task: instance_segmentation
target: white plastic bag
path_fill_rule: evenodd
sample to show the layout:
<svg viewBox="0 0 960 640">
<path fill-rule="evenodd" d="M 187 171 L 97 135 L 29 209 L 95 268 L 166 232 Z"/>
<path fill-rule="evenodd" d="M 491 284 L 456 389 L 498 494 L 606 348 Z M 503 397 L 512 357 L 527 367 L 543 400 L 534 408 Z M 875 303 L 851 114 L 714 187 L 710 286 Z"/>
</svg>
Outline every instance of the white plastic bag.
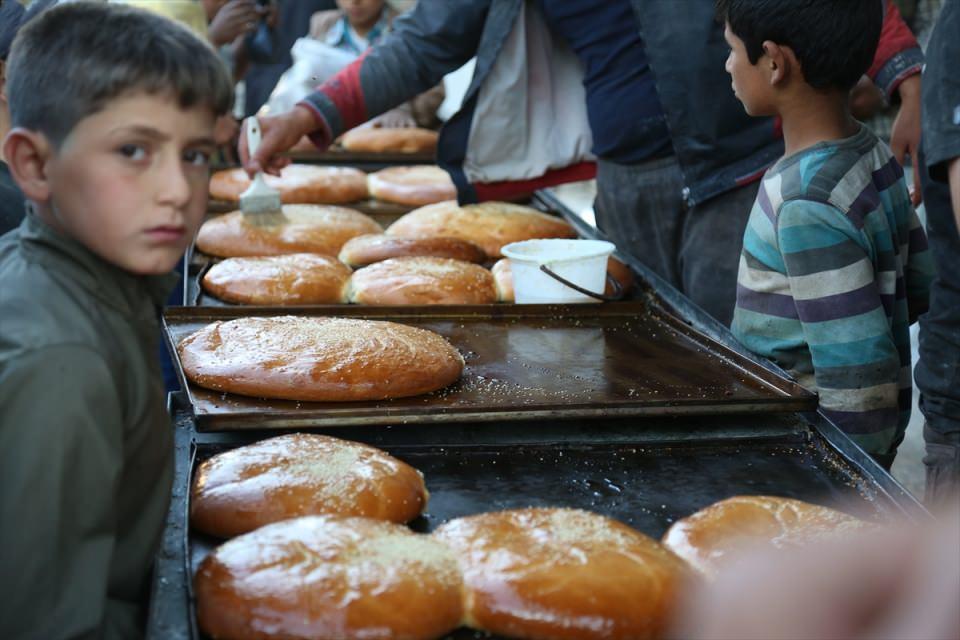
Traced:
<svg viewBox="0 0 960 640">
<path fill-rule="evenodd" d="M 318 86 L 356 59 L 356 55 L 333 47 L 315 39 L 305 37 L 297 40 L 291 49 L 293 64 L 281 77 L 261 113 L 275 114 L 288 112 Z"/>
</svg>

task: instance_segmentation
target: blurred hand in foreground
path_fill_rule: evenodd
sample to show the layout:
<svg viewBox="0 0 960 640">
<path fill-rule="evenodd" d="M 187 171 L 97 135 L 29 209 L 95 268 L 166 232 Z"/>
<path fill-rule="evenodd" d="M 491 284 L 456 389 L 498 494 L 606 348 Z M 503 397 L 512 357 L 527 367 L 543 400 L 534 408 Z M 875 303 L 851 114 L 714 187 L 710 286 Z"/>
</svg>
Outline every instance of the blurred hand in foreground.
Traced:
<svg viewBox="0 0 960 640">
<path fill-rule="evenodd" d="M 734 569 L 721 573 L 714 582 L 696 590 L 680 608 L 672 637 L 693 640 L 856 640 L 960 639 L 960 510 L 952 510 L 936 523 L 920 527 L 903 525 L 889 530 L 878 530 L 786 552 L 753 554 L 731 564 Z"/>
</svg>

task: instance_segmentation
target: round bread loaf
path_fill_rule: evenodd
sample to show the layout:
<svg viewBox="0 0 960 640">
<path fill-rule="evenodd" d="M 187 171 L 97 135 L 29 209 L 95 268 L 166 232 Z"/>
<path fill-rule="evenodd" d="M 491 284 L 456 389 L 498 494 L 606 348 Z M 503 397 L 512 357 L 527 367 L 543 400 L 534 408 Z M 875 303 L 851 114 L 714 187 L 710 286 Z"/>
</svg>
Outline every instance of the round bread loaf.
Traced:
<svg viewBox="0 0 960 640">
<path fill-rule="evenodd" d="M 746 549 L 795 547 L 839 533 L 858 529 L 868 525 L 863 521 L 839 511 L 793 499 L 764 496 L 738 496 L 718 502 L 674 523 L 663 537 L 663 543 L 704 575 L 712 577 L 724 563 Z"/>
<path fill-rule="evenodd" d="M 418 165 L 416 166 L 395 166 L 368 175 L 368 187 L 370 195 L 379 200 L 405 205 L 420 206 L 456 198 L 456 189 L 449 175 L 439 167 L 431 165 Z"/>
<path fill-rule="evenodd" d="M 344 243 L 355 236 L 382 232 L 380 225 L 370 217 L 349 208 L 319 205 L 283 205 L 283 213 L 288 222 L 272 226 L 260 226 L 249 224 L 241 212 L 237 211 L 212 218 L 202 225 L 196 241 L 197 248 L 205 254 L 220 257 L 239 257 L 277 255 L 304 252 L 319 253 L 334 256 L 338 254 Z"/>
<path fill-rule="evenodd" d="M 462 616 L 461 581 L 455 558 L 449 550 L 429 536 L 416 534 L 401 525 L 362 518 L 337 518 L 326 516 L 310 516 L 272 524 L 226 542 L 203 560 L 194 580 L 198 625 L 208 637 L 233 640 L 301 640 L 332 639 L 343 640 L 430 639 L 444 636 L 458 626 Z"/>
<path fill-rule="evenodd" d="M 212 295 L 228 303 L 253 305 L 280 305 L 335 304 L 343 301 L 344 287 L 351 275 L 351 270 L 337 259 L 324 255 L 308 253 L 301 253 L 278 256 L 231 258 L 213 265 L 204 276 L 202 282 L 203 288 Z"/>
<path fill-rule="evenodd" d="M 428 495 L 421 473 L 405 463 L 371 446 L 321 435 L 293 434 L 273 438 L 222 453 L 202 462 L 194 477 L 190 507 L 191 524 L 196 529 L 216 537 L 227 538 L 248 532 L 270 523 L 307 515 L 359 516 L 399 523 L 405 523 L 417 517 L 426 507 Z"/>
<path fill-rule="evenodd" d="M 425 238 L 410 238 L 380 234 L 369 234 L 353 238 L 344 245 L 339 255 L 341 261 L 353 267 L 361 267 L 392 258 L 416 256 L 427 256 L 448 258 L 470 262 L 479 263 L 486 261 L 486 253 L 476 245 L 471 242 L 454 238 L 433 237 Z"/>
<path fill-rule="evenodd" d="M 188 379 L 201 387 L 256 397 L 308 401 L 363 401 L 418 395 L 446 387 L 460 377 L 465 362 L 459 352 L 442 337 L 432 331 L 390 322 L 339 318 L 281 317 L 250 317 L 214 322 L 184 339 L 178 346 L 181 363 Z"/>
<path fill-rule="evenodd" d="M 368 197 L 366 174 L 354 168 L 334 167 L 300 164 L 291 164 L 281 170 L 281 176 L 264 175 L 268 185 L 279 191 L 283 204 L 341 204 L 363 200 Z M 239 202 L 240 196 L 251 184 L 251 179 L 242 167 L 215 172 L 210 178 L 210 198 L 231 202 Z"/>
<path fill-rule="evenodd" d="M 436 150 L 439 134 L 435 131 L 415 127 L 395 128 L 365 126 L 350 130 L 341 137 L 340 144 L 345 150 L 360 152 L 383 153 L 428 153 Z"/>
<path fill-rule="evenodd" d="M 448 522 L 432 534 L 455 550 L 464 576 L 465 624 L 501 636 L 537 639 L 643 639 L 660 637 L 668 620 L 681 579 L 688 574 L 684 563 L 660 544 L 625 525 L 599 515 L 572 509 L 527 509 L 477 515 Z"/>
<path fill-rule="evenodd" d="M 491 270 L 496 281 L 499 299 L 503 302 L 515 302 L 515 295 L 513 284 L 512 267 L 510 259 L 502 258 L 493 265 Z M 626 295 L 632 289 L 634 282 L 633 273 L 627 265 L 615 258 L 609 257 L 607 265 L 608 274 L 619 284 L 621 294 Z M 608 278 L 605 287 L 604 295 L 611 296 L 617 294 L 616 290 Z"/>
<path fill-rule="evenodd" d="M 350 302 L 358 304 L 389 305 L 426 305 L 443 304 L 447 305 L 490 304 L 497 302 L 497 292 L 494 278 L 490 271 L 481 266 L 467 262 L 445 258 L 423 257 L 390 258 L 355 271 L 346 286 L 345 298 Z"/>
<path fill-rule="evenodd" d="M 387 229 L 387 235 L 411 237 L 452 237 L 474 242 L 482 248 L 491 259 L 501 257 L 501 247 L 512 242 L 541 238 L 577 238 L 574 229 L 562 219 L 525 206 L 501 202 L 488 202 L 479 204 L 460 206 L 453 200 L 419 208 L 403 216 Z"/>
</svg>

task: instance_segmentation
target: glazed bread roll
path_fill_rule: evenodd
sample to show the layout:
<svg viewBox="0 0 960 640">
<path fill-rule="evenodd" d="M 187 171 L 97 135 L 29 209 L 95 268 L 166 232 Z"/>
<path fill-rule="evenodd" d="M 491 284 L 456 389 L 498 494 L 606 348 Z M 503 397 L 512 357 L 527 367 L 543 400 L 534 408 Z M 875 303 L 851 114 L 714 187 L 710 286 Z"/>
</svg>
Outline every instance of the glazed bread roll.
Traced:
<svg viewBox="0 0 960 640">
<path fill-rule="evenodd" d="M 764 496 L 738 496 L 718 502 L 674 523 L 663 537 L 663 543 L 701 573 L 709 577 L 714 576 L 720 567 L 743 551 L 765 548 L 786 548 L 798 546 L 830 536 L 859 529 L 868 525 L 864 521 L 835 510 L 793 499 Z"/>
<path fill-rule="evenodd" d="M 439 167 L 431 165 L 418 165 L 416 166 L 395 166 L 368 175 L 368 189 L 371 196 L 379 200 L 405 205 L 420 206 L 456 198 L 456 189 L 449 175 Z"/>
<path fill-rule="evenodd" d="M 472 263 L 444 258 L 423 257 L 392 258 L 360 269 L 353 273 L 347 285 L 345 296 L 347 301 L 358 304 L 385 305 L 426 305 L 443 304 L 447 305 L 488 304 L 497 302 L 497 291 L 494 278 L 490 271 L 481 266 Z"/>
<path fill-rule="evenodd" d="M 272 524 L 226 542 L 203 560 L 194 580 L 198 625 L 211 638 L 235 640 L 311 640 L 322 639 L 355 640 L 397 639 L 424 640 L 442 637 L 457 627 L 462 617 L 461 582 L 455 558 L 449 550 L 429 536 L 415 534 L 402 525 L 361 518 L 337 518 L 326 516 L 310 516 Z"/>
<path fill-rule="evenodd" d="M 432 534 L 453 549 L 463 572 L 466 625 L 500 636 L 536 639 L 643 639 L 660 637 L 668 621 L 680 581 L 688 574 L 684 563 L 657 542 L 623 524 L 590 512 L 567 509 L 527 509 L 483 514 L 450 521 Z"/>
<path fill-rule="evenodd" d="M 380 234 L 369 234 L 353 238 L 344 245 L 339 254 L 340 260 L 354 268 L 361 267 L 392 258 L 418 256 L 427 256 L 456 259 L 469 262 L 480 263 L 486 260 L 486 253 L 476 245 L 471 242 L 454 238 L 433 237 L 427 238 L 410 238 Z"/>
<path fill-rule="evenodd" d="M 357 169 L 299 164 L 291 164 L 281 170 L 281 176 L 264 175 L 267 184 L 280 192 L 282 202 L 286 204 L 341 204 L 363 200 L 368 197 L 366 175 Z M 239 202 L 240 196 L 250 185 L 252 181 L 242 167 L 215 172 L 210 178 L 210 198 L 231 202 Z"/>
<path fill-rule="evenodd" d="M 403 216 L 387 229 L 387 235 L 411 237 L 453 237 L 477 243 L 491 259 L 501 257 L 501 247 L 512 242 L 541 238 L 577 238 L 574 229 L 562 219 L 525 206 L 501 202 L 488 202 L 479 204 L 460 206 L 453 200 L 419 208 Z"/>
<path fill-rule="evenodd" d="M 513 281 L 511 263 L 508 258 L 502 258 L 495 263 L 491 268 L 491 272 L 494 277 L 498 295 L 498 299 L 503 302 L 515 302 L 515 293 L 513 285 Z"/>
<path fill-rule="evenodd" d="M 320 435 L 292 434 L 273 438 L 222 453 L 203 462 L 194 476 L 190 507 L 191 526 L 200 531 L 224 539 L 248 532 L 270 523 L 307 515 L 359 516 L 403 524 L 419 516 L 426 506 L 429 497 L 421 473 L 403 462 L 371 446 Z"/>
<path fill-rule="evenodd" d="M 276 255 L 309 252 L 336 256 L 347 241 L 355 236 L 382 232 L 380 225 L 370 217 L 349 208 L 319 205 L 283 205 L 283 213 L 288 222 L 273 226 L 260 226 L 249 224 L 241 212 L 237 211 L 209 219 L 201 227 L 196 242 L 197 248 L 205 254 L 220 257 L 240 257 Z"/>
<path fill-rule="evenodd" d="M 250 317 L 214 322 L 181 341 L 178 350 L 184 373 L 191 382 L 205 388 L 256 397 L 306 401 L 364 401 L 418 395 L 446 387 L 460 377 L 464 364 L 460 353 L 442 337 L 431 331 L 390 322 L 337 318 L 281 316 L 277 317 Z"/>
<path fill-rule="evenodd" d="M 515 302 L 511 261 L 507 258 L 502 258 L 495 263 L 491 269 L 495 279 L 500 300 L 504 302 Z M 632 288 L 635 280 L 632 272 L 627 265 L 615 258 L 609 257 L 607 265 L 607 270 L 609 275 L 616 280 L 619 285 L 621 293 L 626 296 Z M 605 287 L 604 295 L 611 296 L 616 295 L 616 290 L 608 278 Z"/>
<path fill-rule="evenodd" d="M 348 267 L 335 258 L 318 254 L 301 253 L 279 256 L 230 258 L 213 265 L 203 277 L 202 286 L 207 292 L 221 300 L 234 304 L 257 305 L 282 305 L 335 304 L 343 301 L 344 287 L 352 272 Z"/>
<path fill-rule="evenodd" d="M 428 153 L 436 150 L 439 134 L 435 131 L 416 127 L 394 128 L 366 126 L 350 130 L 341 137 L 340 144 L 345 150 L 360 152 L 385 153 Z"/>
</svg>

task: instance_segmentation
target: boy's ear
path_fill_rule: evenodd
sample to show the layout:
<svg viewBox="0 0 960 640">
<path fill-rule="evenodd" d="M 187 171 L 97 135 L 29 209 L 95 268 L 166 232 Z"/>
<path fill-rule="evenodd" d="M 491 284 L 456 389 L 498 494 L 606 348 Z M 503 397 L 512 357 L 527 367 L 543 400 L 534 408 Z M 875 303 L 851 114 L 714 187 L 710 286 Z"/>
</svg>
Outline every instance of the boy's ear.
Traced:
<svg viewBox="0 0 960 640">
<path fill-rule="evenodd" d="M 771 85 L 779 85 L 791 78 L 791 76 L 799 71 L 799 62 L 791 48 L 768 40 L 762 45 L 765 56 L 759 63 L 767 65 L 766 71 Z"/>
<path fill-rule="evenodd" d="M 13 178 L 27 199 L 39 203 L 46 202 L 50 196 L 50 187 L 48 173 L 48 164 L 53 154 L 53 147 L 43 134 L 22 128 L 12 129 L 3 141 L 3 153 Z"/>
</svg>

